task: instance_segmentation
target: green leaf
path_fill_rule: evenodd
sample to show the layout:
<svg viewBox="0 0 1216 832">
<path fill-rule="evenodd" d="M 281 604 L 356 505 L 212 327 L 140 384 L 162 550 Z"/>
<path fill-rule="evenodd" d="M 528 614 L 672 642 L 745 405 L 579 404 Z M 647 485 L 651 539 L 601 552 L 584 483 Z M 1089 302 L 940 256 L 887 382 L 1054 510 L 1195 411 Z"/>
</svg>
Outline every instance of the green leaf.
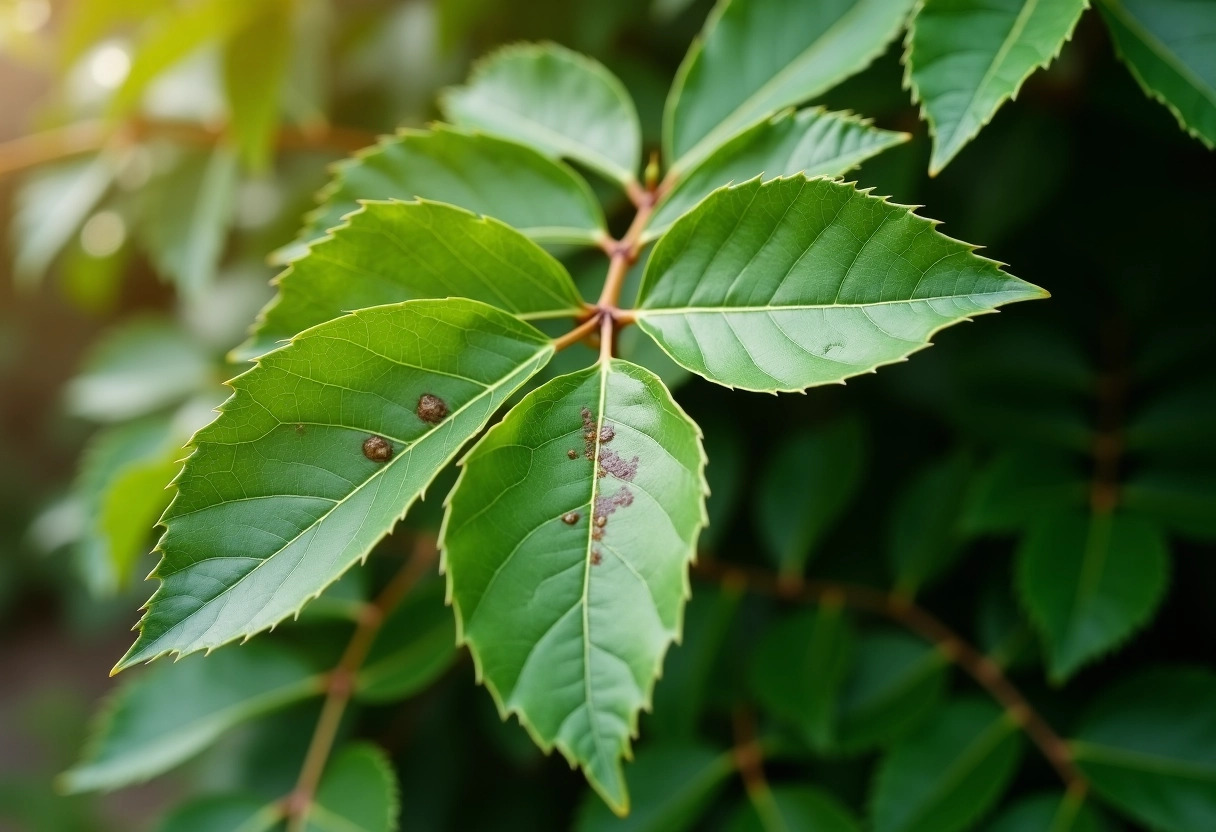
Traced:
<svg viewBox="0 0 1216 832">
<path fill-rule="evenodd" d="M 423 689 L 450 667 L 456 658 L 455 626 L 451 615 L 444 604 L 443 584 L 437 581 L 415 589 L 392 613 L 381 628 L 357 678 L 356 695 L 360 700 L 370 702 L 390 702 L 405 698 Z"/>
<path fill-rule="evenodd" d="M 1103 696 L 1091 709 L 1071 745 L 1074 759 L 1099 795 L 1123 812 L 1154 829 L 1177 832 L 1216 828 L 1216 706 L 1216 675 L 1209 669 L 1174 667 L 1152 671 L 1125 682 Z"/>
<path fill-rule="evenodd" d="M 1069 509 L 1083 509 L 1087 504 L 1090 489 L 1089 476 L 1072 457 L 1038 446 L 1027 446 L 1000 453 L 980 472 L 972 486 L 960 519 L 961 527 L 969 534 L 1001 534 L 1021 531 L 1043 515 Z"/>
<path fill-rule="evenodd" d="M 310 665 L 279 645 L 258 643 L 155 667 L 122 686 L 105 711 L 82 762 L 61 776 L 61 787 L 71 792 L 112 789 L 147 780 L 182 763 L 210 745 L 235 726 L 259 716 L 322 693 L 324 679 Z"/>
<path fill-rule="evenodd" d="M 1203 541 L 1216 541 L 1216 473 L 1209 469 L 1193 470 L 1182 468 L 1146 468 L 1134 474 L 1120 489 L 1121 505 L 1129 511 L 1151 518 L 1177 534 Z"/>
<path fill-rule="evenodd" d="M 556 44 L 517 44 L 499 49 L 474 67 L 468 85 L 449 89 L 441 96 L 441 106 L 448 119 L 461 127 L 477 129 L 525 144 L 553 157 L 564 157 L 584 164 L 608 178 L 624 184 L 635 182 L 641 158 L 641 130 L 635 107 L 622 83 L 598 62 Z"/>
<path fill-rule="evenodd" d="M 582 298 L 565 268 L 538 245 L 497 220 L 480 217 L 453 206 L 431 202 L 366 202 L 341 225 L 309 248 L 308 254 L 295 262 L 278 278 L 279 294 L 261 313 L 254 335 L 241 351 L 257 354 L 310 327 L 342 315 L 345 311 L 407 300 L 464 297 L 490 304 L 527 320 L 574 316 L 584 308 Z"/>
<path fill-rule="evenodd" d="M 140 221 L 138 228 L 145 247 L 157 270 L 174 281 L 180 291 L 190 297 L 197 297 L 210 289 L 223 254 L 234 209 L 239 176 L 238 158 L 230 148 L 221 145 L 208 153 L 191 153 L 172 169 L 153 180 L 139 194 Z"/>
<path fill-rule="evenodd" d="M 999 799 L 1016 770 L 1021 751 L 1021 739 L 1015 719 L 986 700 L 963 699 L 949 705 L 931 721 L 893 747 L 881 763 L 875 778 L 872 804 L 874 832 L 958 832 L 969 827 Z"/>
<path fill-rule="evenodd" d="M 656 239 L 675 221 L 718 187 L 751 179 L 761 171 L 765 180 L 802 173 L 809 177 L 843 175 L 867 159 L 910 138 L 908 134 L 877 129 L 866 120 L 844 113 L 827 112 L 820 108 L 809 108 L 799 111 L 787 110 L 760 122 L 726 143 L 686 175 L 677 179 L 675 187 L 659 203 L 647 226 L 644 239 Z"/>
<path fill-rule="evenodd" d="M 1078 513 L 1046 515 L 1029 530 L 1017 552 L 1017 588 L 1022 601 L 1045 642 L 1050 678 L 1062 683 L 1084 665 L 1112 649 L 1149 623 L 1163 597 L 1169 577 L 1169 547 L 1160 529 L 1151 522 L 1133 515 L 1101 513 L 1089 516 Z"/>
<path fill-rule="evenodd" d="M 822 539 L 850 504 L 860 484 L 866 463 L 866 436 L 860 424 L 851 418 L 811 430 L 804 430 L 781 441 L 761 476 L 756 503 L 757 527 L 768 552 L 784 574 L 800 575 Z"/>
<path fill-rule="evenodd" d="M 284 263 L 305 253 L 304 243 L 322 237 L 326 231 L 339 225 L 345 216 L 359 208 L 359 200 L 424 199 L 448 203 L 503 221 L 536 241 L 592 245 L 608 236 L 602 211 L 588 185 L 564 163 L 550 159 L 528 147 L 490 135 L 464 133 L 438 124 L 432 131 L 403 130 L 337 165 L 334 180 L 320 193 L 321 205 L 309 215 L 299 241 L 274 254 L 275 262 Z"/>
<path fill-rule="evenodd" d="M 629 753 L 640 710 L 650 705 L 653 686 L 668 645 L 679 637 L 688 585 L 687 569 L 704 522 L 704 458 L 698 430 L 651 372 L 618 359 L 554 379 L 531 393 L 473 448 L 451 495 L 442 536 L 443 564 L 462 642 L 469 645 L 479 674 L 504 716 L 514 713 L 545 751 L 556 746 L 570 763 L 582 766 L 591 785 L 619 815 L 630 807 L 620 760 Z"/>
<path fill-rule="evenodd" d="M 972 247 L 936 232 L 934 222 L 915 215 L 912 211 L 839 182 L 795 176 L 762 184 L 757 180 L 716 191 L 672 226 L 655 248 L 645 272 L 636 310 L 638 324 L 680 364 L 716 383 L 756 391 L 798 391 L 816 385 L 833 383 L 902 359 L 926 346 L 936 330 L 1010 302 L 1044 296 L 1043 291 L 1001 271 L 998 264 L 974 254 Z"/>
<path fill-rule="evenodd" d="M 14 256 L 13 272 L 17 283 L 29 287 L 37 284 L 110 189 L 116 173 L 116 164 L 103 154 L 84 161 L 70 162 L 39 170 L 25 180 L 17 196 L 11 231 Z"/>
<path fill-rule="evenodd" d="M 941 653 L 921 640 L 901 632 L 878 631 L 861 635 L 853 650 L 853 665 L 841 693 L 836 740 L 837 749 L 845 753 L 854 753 L 896 741 L 922 723 L 937 707 L 946 685 L 948 663 Z"/>
<path fill-rule="evenodd" d="M 245 165 L 259 172 L 265 168 L 271 156 L 278 124 L 280 98 L 292 52 L 292 3 L 271 2 L 262 4 L 261 13 L 239 32 L 226 44 L 224 52 L 224 86 L 230 112 L 230 128 Z"/>
<path fill-rule="evenodd" d="M 602 801 L 589 794 L 581 803 L 574 829 L 578 832 L 680 832 L 693 828 L 735 767 L 730 754 L 699 745 L 671 744 L 644 747 L 630 767 L 626 778 L 632 799 L 631 813 L 625 818 L 616 817 Z"/>
<path fill-rule="evenodd" d="M 962 506 L 971 481 L 972 469 L 970 457 L 963 453 L 955 453 L 928 466 L 917 473 L 900 494 L 895 504 L 888 535 L 887 553 L 896 581 L 897 591 L 910 595 L 946 570 L 958 555 L 962 541 L 959 525 Z"/>
<path fill-rule="evenodd" d="M 760 807 L 753 802 L 745 805 L 735 813 L 727 827 L 727 832 L 769 832 L 776 829 L 785 832 L 861 832 L 861 825 L 849 810 L 832 796 L 818 789 L 801 786 L 776 786 L 764 797 Z"/>
<path fill-rule="evenodd" d="M 1093 810 L 1079 801 L 1064 795 L 1045 793 L 1022 798 L 1001 814 L 986 828 L 986 832 L 1102 832 L 1107 828 Z"/>
<path fill-rule="evenodd" d="M 906 62 L 908 83 L 934 138 L 929 175 L 936 175 L 987 124 L 1006 100 L 1015 97 L 1027 77 L 1040 67 L 1045 67 L 1059 54 L 1088 4 L 1088 0 L 924 0 L 910 27 Z"/>
<path fill-rule="evenodd" d="M 1147 95 L 1165 105 L 1174 115 L 1183 129 L 1210 149 L 1216 148 L 1216 7 L 1209 3 L 1184 0 L 1099 0 L 1098 7 L 1115 43 L 1116 50 Z"/>
<path fill-rule="evenodd" d="M 69 382 L 65 391 L 67 409 L 75 415 L 99 422 L 120 422 L 144 415 L 179 402 L 213 383 L 212 359 L 199 343 L 185 334 L 179 326 L 167 321 L 137 318 L 124 323 L 101 338 L 90 352 L 80 373 Z"/>
<path fill-rule="evenodd" d="M 210 795 L 192 800 L 175 809 L 157 828 L 159 832 L 266 832 L 278 828 L 283 817 L 282 807 L 279 802 L 268 804 L 263 800 L 242 794 Z"/>
<path fill-rule="evenodd" d="M 449 299 L 440 301 L 412 301 L 360 311 L 310 329 L 283 348 L 263 356 L 252 369 L 231 382 L 234 391 L 217 420 L 194 436 L 194 451 L 177 481 L 178 494 L 162 519 L 166 529 L 159 546 L 164 558 L 152 575 L 163 581 L 150 601 L 135 643 L 115 671 L 170 653 L 185 654 L 254 635 L 293 614 L 369 553 L 466 441 L 476 434 L 510 395 L 548 361 L 554 351 L 549 339 L 526 323 L 474 300 Z M 375 437 L 392 449 L 390 459 L 367 454 L 364 442 Z"/>
<path fill-rule="evenodd" d="M 845 78 L 861 70 L 881 54 L 903 26 L 913 0 L 826 0 L 812 4 L 796 0 L 720 0 L 680 67 L 668 99 L 664 116 L 664 155 L 675 171 L 686 171 L 743 130 L 778 111 L 821 94 Z"/>
<path fill-rule="evenodd" d="M 399 786 L 390 762 L 382 750 L 368 743 L 357 743 L 346 747 L 330 761 L 320 782 L 314 802 L 308 812 L 305 832 L 396 832 L 400 811 Z"/>
<path fill-rule="evenodd" d="M 852 629 L 839 604 L 824 603 L 813 612 L 805 612 L 790 616 L 769 627 L 752 656 L 749 679 L 757 701 L 774 714 L 798 727 L 813 748 L 820 751 L 832 749 L 841 689 L 850 671 L 855 638 Z"/>
</svg>

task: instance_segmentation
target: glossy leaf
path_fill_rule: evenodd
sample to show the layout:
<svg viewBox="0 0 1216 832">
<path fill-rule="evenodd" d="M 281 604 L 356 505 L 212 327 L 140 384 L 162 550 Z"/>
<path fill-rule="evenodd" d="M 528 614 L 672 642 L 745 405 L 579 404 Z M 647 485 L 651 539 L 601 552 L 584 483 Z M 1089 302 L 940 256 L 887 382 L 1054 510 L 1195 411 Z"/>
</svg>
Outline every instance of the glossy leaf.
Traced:
<svg viewBox="0 0 1216 832">
<path fill-rule="evenodd" d="M 817 546 L 851 502 L 861 482 L 866 462 L 866 436 L 860 424 L 852 420 L 841 420 L 821 428 L 801 431 L 781 443 L 761 476 L 756 502 L 757 528 L 769 554 L 784 573 L 799 575 L 816 551 Z"/>
<path fill-rule="evenodd" d="M 990 120 L 1005 101 L 1016 96 L 1024 81 L 1038 68 L 1047 66 L 1059 53 L 1088 4 L 1088 0 L 925 0 L 912 22 L 908 39 L 907 76 L 914 100 L 919 101 L 933 137 L 930 176 L 940 171 Z"/>
<path fill-rule="evenodd" d="M 441 105 L 449 120 L 462 127 L 477 129 L 520 142 L 548 155 L 575 160 L 618 182 L 635 182 L 641 157 L 641 131 L 635 107 L 622 83 L 598 62 L 552 43 L 507 46 L 477 63 L 466 86 L 449 89 L 442 97 Z"/>
<path fill-rule="evenodd" d="M 1133 515 L 1068 513 L 1048 516 L 1036 523 L 1024 538 L 1017 555 L 1017 587 L 1023 603 L 1044 640 L 1050 678 L 1061 683 L 1086 664 L 1115 647 L 1148 623 L 1164 595 L 1169 573 L 1168 544 L 1157 525 Z"/>
<path fill-rule="evenodd" d="M 661 200 L 647 226 L 646 239 L 656 239 L 676 220 L 718 187 L 747 181 L 762 173 L 764 180 L 801 173 L 807 176 L 841 176 L 869 158 L 909 139 L 908 134 L 877 129 L 866 120 L 844 113 L 826 112 L 819 107 L 799 111 L 787 110 L 758 123 L 726 143 L 696 167 L 677 179 L 675 187 Z"/>
<path fill-rule="evenodd" d="M 158 832 L 267 832 L 281 828 L 282 810 L 280 805 L 246 795 L 212 795 L 194 799 L 173 810 L 157 828 Z"/>
<path fill-rule="evenodd" d="M 230 126 L 235 142 L 246 165 L 255 170 L 264 170 L 271 156 L 278 122 L 280 100 L 292 53 L 292 13 L 295 4 L 283 2 L 262 3 L 261 12 L 233 37 L 224 50 L 224 86 L 230 112 Z"/>
<path fill-rule="evenodd" d="M 654 682 L 669 644 L 680 636 L 688 567 L 704 522 L 704 458 L 698 430 L 651 372 L 618 359 L 554 379 L 531 393 L 473 448 L 451 495 L 442 537 L 443 561 L 462 643 L 468 644 L 478 671 L 505 717 L 514 712 L 542 749 L 557 747 L 569 762 L 582 766 L 590 783 L 616 813 L 625 814 L 630 806 L 620 758 L 628 756 L 640 709 L 649 707 Z"/>
<path fill-rule="evenodd" d="M 112 789 L 147 780 L 182 763 L 215 742 L 229 729 L 259 716 L 323 693 L 323 678 L 311 665 L 277 645 L 256 643 L 220 652 L 208 657 L 192 657 L 177 663 L 158 665 L 121 687 L 105 712 L 82 761 L 62 776 L 61 785 L 70 792 Z"/>
<path fill-rule="evenodd" d="M 1147 95 L 1163 104 L 1174 114 L 1182 128 L 1209 148 L 1216 148 L 1216 7 L 1209 3 L 1184 0 L 1099 0 L 1097 5 L 1110 32 L 1118 53 Z"/>
<path fill-rule="evenodd" d="M 511 141 L 476 133 L 464 133 L 438 124 L 432 131 L 404 130 L 338 164 L 333 181 L 320 194 L 321 205 L 309 215 L 299 241 L 275 253 L 276 262 L 285 263 L 305 253 L 305 245 L 341 223 L 343 217 L 359 208 L 359 200 L 424 199 L 448 203 L 505 222 L 536 241 L 593 244 L 606 235 L 603 212 L 587 184 L 565 164 L 548 158 L 537 151 Z"/>
<path fill-rule="evenodd" d="M 261 357 L 255 367 L 232 382 L 234 391 L 217 420 L 194 436 L 194 451 L 176 482 L 178 493 L 162 520 L 166 530 L 158 546 L 164 557 L 153 574 L 162 581 L 139 625 L 139 637 L 115 670 L 169 653 L 185 654 L 254 635 L 295 613 L 371 550 L 467 441 L 480 430 L 510 395 L 548 361 L 553 349 L 548 338 L 524 322 L 474 300 L 452 299 L 437 301 L 413 301 L 359 311 L 306 331 L 285 347 Z M 365 441 L 380 439 L 379 457 L 368 452 Z"/>
<path fill-rule="evenodd" d="M 986 828 L 986 832 L 1104 832 L 1107 828 L 1093 810 L 1078 800 L 1071 799 L 1067 796 L 1047 793 L 1022 798 L 1002 813 Z"/>
<path fill-rule="evenodd" d="M 460 208 L 433 202 L 366 202 L 327 237 L 315 243 L 278 278 L 279 294 L 260 315 L 253 338 L 241 350 L 256 354 L 297 333 L 352 310 L 408 300 L 463 297 L 481 301 L 528 320 L 576 315 L 583 307 L 583 301 L 565 268 L 534 242 L 495 219 L 479 217 Z"/>
<path fill-rule="evenodd" d="M 770 832 L 777 829 L 786 832 L 860 832 L 862 826 L 849 810 L 832 796 L 818 789 L 801 786 L 776 786 L 757 802 L 751 802 L 737 811 L 726 828 L 728 832 Z"/>
<path fill-rule="evenodd" d="M 797 0 L 720 0 L 680 67 L 668 99 L 664 116 L 664 156 L 676 171 L 687 170 L 743 130 L 786 107 L 811 99 L 863 68 L 880 55 L 899 32 L 912 6 L 911 0 L 828 0 L 811 4 Z"/>
<path fill-rule="evenodd" d="M 879 766 L 872 803 L 874 832 L 957 832 L 968 828 L 1000 797 L 1015 772 L 1021 751 L 1021 737 L 1015 720 L 988 701 L 967 699 L 949 704 L 939 715 L 893 747 Z"/>
<path fill-rule="evenodd" d="M 933 221 L 841 182 L 797 176 L 764 183 L 754 181 L 716 191 L 675 224 L 659 242 L 649 260 L 638 299 L 637 322 L 680 364 L 716 383 L 760 392 L 795 391 L 844 379 L 899 360 L 926 346 L 936 330 L 1008 303 L 1043 296 L 1043 291 L 1001 271 L 997 263 L 975 255 L 972 247 L 936 232 Z"/>
<path fill-rule="evenodd" d="M 940 574 L 952 564 L 962 543 L 959 519 L 972 474 L 970 459 L 965 454 L 956 453 L 926 467 L 917 473 L 900 494 L 895 504 L 889 529 L 887 553 L 896 581 L 897 591 L 910 594 Z"/>
<path fill-rule="evenodd" d="M 450 613 L 444 604 L 442 583 L 436 581 L 413 590 L 383 624 L 365 662 L 358 673 L 355 695 L 362 701 L 387 702 L 405 698 L 423 689 L 450 667 L 456 658 L 455 626 Z"/>
<path fill-rule="evenodd" d="M 616 817 L 602 801 L 589 794 L 580 807 L 574 829 L 578 832 L 678 832 L 696 828 L 702 814 L 734 770 L 731 754 L 698 745 L 672 744 L 649 746 L 639 752 L 636 760 L 629 768 L 626 776 L 632 805 L 627 818 Z"/>
<path fill-rule="evenodd" d="M 1188 832 L 1216 827 L 1216 706 L 1216 677 L 1210 669 L 1175 667 L 1151 671 L 1125 681 L 1099 699 L 1086 716 L 1071 746 L 1074 759 L 1100 797 L 1148 827 L 1172 832 Z"/>
<path fill-rule="evenodd" d="M 390 762 L 382 750 L 368 743 L 357 743 L 342 749 L 329 762 L 320 783 L 313 803 L 308 810 L 305 832 L 396 832 L 400 810 L 398 784 Z"/>
</svg>

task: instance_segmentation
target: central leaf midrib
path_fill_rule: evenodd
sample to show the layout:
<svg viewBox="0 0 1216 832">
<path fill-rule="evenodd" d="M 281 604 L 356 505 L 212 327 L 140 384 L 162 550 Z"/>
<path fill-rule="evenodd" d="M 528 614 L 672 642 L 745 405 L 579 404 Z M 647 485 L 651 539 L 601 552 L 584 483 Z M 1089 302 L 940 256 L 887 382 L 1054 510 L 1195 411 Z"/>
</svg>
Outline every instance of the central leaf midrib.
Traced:
<svg viewBox="0 0 1216 832">
<path fill-rule="evenodd" d="M 912 304 L 943 300 L 975 300 L 997 296 L 1023 294 L 1014 288 L 994 292 L 939 296 L 856 303 L 800 304 L 758 306 L 720 306 L 714 307 L 704 306 L 640 308 L 634 311 L 634 315 L 639 318 L 664 315 L 714 313 L 718 314 L 737 313 L 764 313 L 776 311 L 795 310 L 864 308 L 904 304 Z"/>
</svg>

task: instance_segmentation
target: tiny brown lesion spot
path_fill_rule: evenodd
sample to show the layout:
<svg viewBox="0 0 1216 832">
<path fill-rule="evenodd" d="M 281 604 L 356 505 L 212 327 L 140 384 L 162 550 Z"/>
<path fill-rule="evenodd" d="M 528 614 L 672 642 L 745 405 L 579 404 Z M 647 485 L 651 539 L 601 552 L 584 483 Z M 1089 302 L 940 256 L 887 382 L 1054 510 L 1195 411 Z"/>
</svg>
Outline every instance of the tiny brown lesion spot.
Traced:
<svg viewBox="0 0 1216 832">
<path fill-rule="evenodd" d="M 598 548 L 594 548 L 591 552 L 591 556 L 590 560 L 592 565 L 600 565 L 602 562 L 602 554 Z"/>
<path fill-rule="evenodd" d="M 611 442 L 615 436 L 615 431 L 614 427 L 611 423 L 605 422 L 601 428 L 599 434 L 599 439 L 601 443 Z"/>
<path fill-rule="evenodd" d="M 302 434 L 305 432 L 305 428 L 303 424 L 298 423 L 294 425 L 294 430 L 296 434 Z"/>
<path fill-rule="evenodd" d="M 613 451 L 601 448 L 600 455 L 598 476 L 611 475 L 620 480 L 628 482 L 633 480 L 637 473 L 639 458 L 635 456 L 628 460 Z"/>
<path fill-rule="evenodd" d="M 448 406 L 442 398 L 430 393 L 426 393 L 419 397 L 416 409 L 416 414 L 422 421 L 432 424 L 436 424 L 443 420 L 449 413 Z"/>
<path fill-rule="evenodd" d="M 578 452 L 574 449 L 569 449 L 567 452 L 567 456 L 570 460 L 574 460 L 578 458 Z"/>
<path fill-rule="evenodd" d="M 580 520 L 580 513 L 571 511 L 565 514 L 561 518 L 562 522 L 568 525 L 574 525 Z"/>
<path fill-rule="evenodd" d="M 392 458 L 393 452 L 393 446 L 389 441 L 379 436 L 372 435 L 365 439 L 362 445 L 362 451 L 365 457 L 376 462 L 385 462 Z"/>
</svg>

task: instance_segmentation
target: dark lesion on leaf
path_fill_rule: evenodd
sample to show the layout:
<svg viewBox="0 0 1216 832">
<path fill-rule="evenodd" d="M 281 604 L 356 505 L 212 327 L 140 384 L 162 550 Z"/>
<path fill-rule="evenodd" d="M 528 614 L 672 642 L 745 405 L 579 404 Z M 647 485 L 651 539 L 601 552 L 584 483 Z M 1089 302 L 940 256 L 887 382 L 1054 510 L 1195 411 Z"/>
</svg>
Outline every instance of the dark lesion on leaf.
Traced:
<svg viewBox="0 0 1216 832">
<path fill-rule="evenodd" d="M 561 517 L 562 522 L 568 525 L 574 525 L 580 520 L 580 513 L 572 511 L 565 514 Z"/>
<path fill-rule="evenodd" d="M 364 440 L 362 447 L 362 451 L 365 457 L 376 462 L 385 462 L 392 458 L 393 452 L 393 446 L 389 441 L 379 436 L 370 436 Z"/>
<path fill-rule="evenodd" d="M 442 421 L 449 414 L 449 408 L 443 399 L 431 393 L 426 393 L 419 397 L 416 409 L 416 414 L 421 420 L 430 424 L 436 424 Z"/>
<path fill-rule="evenodd" d="M 634 493 L 625 483 L 631 482 L 637 474 L 639 460 L 637 456 L 627 459 L 606 446 L 616 438 L 615 425 L 606 421 L 597 426 L 596 419 L 589 407 L 582 407 L 580 411 L 584 444 L 584 455 L 587 459 L 597 463 L 596 478 L 612 477 L 622 482 L 621 487 L 612 494 L 598 493 L 593 502 L 591 520 L 591 537 L 593 541 L 602 541 L 607 531 L 609 517 L 620 509 L 630 506 L 634 500 Z M 591 563 L 596 566 L 603 560 L 598 546 L 591 549 Z M 576 456 L 572 449 L 567 455 L 572 459 Z"/>
</svg>

